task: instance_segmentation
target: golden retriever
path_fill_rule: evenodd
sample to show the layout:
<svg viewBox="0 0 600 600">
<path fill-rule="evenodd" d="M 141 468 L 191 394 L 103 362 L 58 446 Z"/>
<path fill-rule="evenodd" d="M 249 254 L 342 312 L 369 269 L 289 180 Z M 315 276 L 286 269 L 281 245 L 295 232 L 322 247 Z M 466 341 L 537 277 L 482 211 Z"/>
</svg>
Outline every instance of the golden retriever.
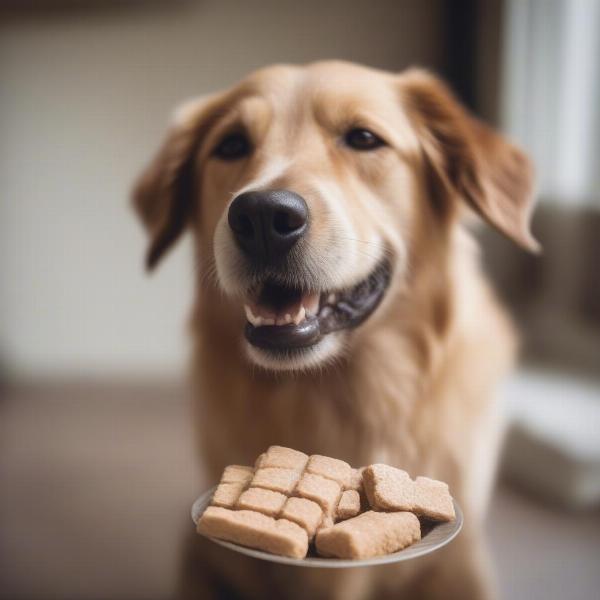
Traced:
<svg viewBox="0 0 600 600">
<path fill-rule="evenodd" d="M 193 318 L 197 437 L 210 483 L 216 482 L 225 464 L 248 464 L 271 443 L 341 458 L 356 466 L 382 461 L 447 482 L 464 511 L 465 529 L 448 548 L 407 565 L 338 571 L 285 568 L 241 557 L 195 537 L 189 548 L 183 594 L 204 599 L 221 588 L 244 598 L 487 598 L 494 594 L 479 531 L 490 493 L 502 430 L 493 398 L 497 382 L 511 365 L 516 345 L 513 330 L 480 271 L 476 244 L 464 224 L 474 212 L 526 249 L 538 248 L 528 229 L 532 195 L 532 171 L 525 154 L 465 111 L 439 79 L 418 68 L 395 74 L 334 60 L 302 66 L 278 65 L 259 70 L 230 90 L 186 103 L 176 113 L 163 146 L 136 186 L 133 203 L 151 238 L 146 264 L 151 269 L 188 227 L 194 234 L 197 269 L 197 297 Z"/>
</svg>

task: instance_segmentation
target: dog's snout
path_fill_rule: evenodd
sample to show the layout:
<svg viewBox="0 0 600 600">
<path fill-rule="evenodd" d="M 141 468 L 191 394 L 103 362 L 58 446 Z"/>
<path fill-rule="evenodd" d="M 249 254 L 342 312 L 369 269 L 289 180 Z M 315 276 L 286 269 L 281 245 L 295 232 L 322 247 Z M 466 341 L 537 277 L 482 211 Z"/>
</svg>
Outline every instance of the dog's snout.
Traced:
<svg viewBox="0 0 600 600">
<path fill-rule="evenodd" d="M 230 206 L 228 214 L 228 222 L 239 246 L 251 259 L 266 263 L 275 262 L 287 254 L 307 230 L 309 213 L 306 202 L 299 194 L 286 190 L 269 190 L 267 191 L 252 191 L 243 193 L 236 197 Z"/>
</svg>

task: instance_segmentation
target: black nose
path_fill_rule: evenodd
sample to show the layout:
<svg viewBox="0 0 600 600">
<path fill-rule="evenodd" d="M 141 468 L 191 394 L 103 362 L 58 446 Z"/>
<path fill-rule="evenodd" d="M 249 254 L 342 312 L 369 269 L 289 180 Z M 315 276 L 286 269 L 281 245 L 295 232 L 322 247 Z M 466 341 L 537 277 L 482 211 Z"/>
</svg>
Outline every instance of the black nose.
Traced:
<svg viewBox="0 0 600 600">
<path fill-rule="evenodd" d="M 254 260 L 265 263 L 273 263 L 285 256 L 305 233 L 308 225 L 308 208 L 304 199 L 296 193 L 285 190 L 271 190 L 246 192 L 236 197 L 230 206 L 228 214 L 228 222 L 241 249 Z"/>
</svg>

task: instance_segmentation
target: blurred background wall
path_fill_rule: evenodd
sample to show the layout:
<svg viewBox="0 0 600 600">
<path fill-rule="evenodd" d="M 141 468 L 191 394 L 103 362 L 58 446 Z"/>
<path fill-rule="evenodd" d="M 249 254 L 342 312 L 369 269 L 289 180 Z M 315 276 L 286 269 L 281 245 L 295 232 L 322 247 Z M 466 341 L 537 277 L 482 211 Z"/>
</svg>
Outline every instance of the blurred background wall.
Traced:
<svg viewBox="0 0 600 600">
<path fill-rule="evenodd" d="M 201 484 L 194 458 L 184 373 L 188 348 L 186 318 L 193 293 L 189 240 L 179 245 L 151 278 L 143 272 L 144 235 L 127 202 L 132 179 L 156 149 L 173 108 L 184 99 L 233 84 L 248 71 L 269 63 L 341 58 L 395 71 L 416 63 L 444 75 L 469 108 L 522 143 L 537 163 L 540 194 L 533 229 L 545 249 L 541 257 L 528 256 L 488 229 L 480 228 L 484 262 L 523 331 L 524 361 L 503 390 L 510 426 L 500 480 L 487 527 L 504 598 L 590 599 L 600 587 L 597 559 L 600 545 L 600 278 L 597 264 L 600 259 L 600 0 L 303 0 L 0 0 L 0 598 L 169 598 L 175 590 L 181 531 L 189 529 L 187 511 Z"/>
</svg>

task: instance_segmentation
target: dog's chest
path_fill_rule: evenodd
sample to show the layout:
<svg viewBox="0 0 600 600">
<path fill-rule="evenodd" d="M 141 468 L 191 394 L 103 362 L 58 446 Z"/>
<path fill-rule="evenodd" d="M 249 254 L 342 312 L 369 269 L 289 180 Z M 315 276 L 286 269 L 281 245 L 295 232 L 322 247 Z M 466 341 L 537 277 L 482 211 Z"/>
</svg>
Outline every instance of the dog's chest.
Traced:
<svg viewBox="0 0 600 600">
<path fill-rule="evenodd" d="M 337 456 L 357 467 L 379 461 L 399 464 L 418 473 L 432 472 L 426 467 L 435 446 L 420 438 L 415 422 L 420 417 L 415 410 L 417 388 L 410 377 L 401 378 L 390 372 L 368 373 L 338 371 L 335 376 L 317 375 L 313 378 L 273 377 L 264 378 L 248 372 L 241 364 L 235 372 L 230 365 L 226 372 L 210 359 L 202 370 L 198 398 L 202 417 L 200 421 L 200 437 L 203 447 L 203 459 L 207 464 L 210 476 L 216 479 L 224 465 L 234 463 L 249 464 L 270 445 L 275 444 L 293 447 L 305 452 Z"/>
</svg>

